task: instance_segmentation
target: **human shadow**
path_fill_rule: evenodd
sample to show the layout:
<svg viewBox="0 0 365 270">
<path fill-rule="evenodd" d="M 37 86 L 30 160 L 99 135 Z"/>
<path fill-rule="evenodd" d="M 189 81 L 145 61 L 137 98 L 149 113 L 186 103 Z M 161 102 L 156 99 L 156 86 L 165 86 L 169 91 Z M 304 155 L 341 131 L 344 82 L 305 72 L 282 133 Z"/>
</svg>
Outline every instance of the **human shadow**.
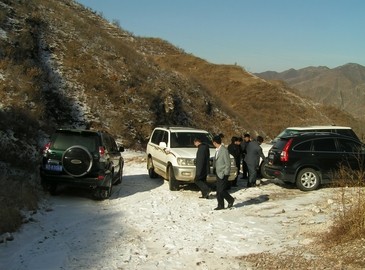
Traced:
<svg viewBox="0 0 365 270">
<path fill-rule="evenodd" d="M 265 202 L 269 200 L 269 195 L 267 194 L 263 194 L 265 195 L 260 195 L 256 197 L 248 199 L 248 200 L 238 203 L 234 204 L 234 207 L 238 208 L 239 207 L 247 206 L 251 205 L 258 204 Z"/>
<path fill-rule="evenodd" d="M 152 190 L 164 184 L 165 179 L 158 177 L 154 178 L 150 178 L 147 174 L 140 174 L 136 175 L 129 175 L 123 176 L 122 183 L 113 187 L 112 193 L 110 199 L 114 199 L 126 197 L 131 196 L 137 193 Z"/>
</svg>

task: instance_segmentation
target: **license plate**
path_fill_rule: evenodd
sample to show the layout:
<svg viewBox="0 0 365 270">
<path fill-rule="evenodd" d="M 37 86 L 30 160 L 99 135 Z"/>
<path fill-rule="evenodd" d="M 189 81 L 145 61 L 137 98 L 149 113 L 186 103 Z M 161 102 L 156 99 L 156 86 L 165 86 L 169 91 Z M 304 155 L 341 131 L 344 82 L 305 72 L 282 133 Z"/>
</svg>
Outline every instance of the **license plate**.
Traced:
<svg viewBox="0 0 365 270">
<path fill-rule="evenodd" d="M 274 159 L 274 154 L 270 154 L 269 157 L 270 160 Z"/>
<path fill-rule="evenodd" d="M 46 170 L 61 172 L 62 170 L 62 165 L 46 164 L 45 166 Z"/>
</svg>

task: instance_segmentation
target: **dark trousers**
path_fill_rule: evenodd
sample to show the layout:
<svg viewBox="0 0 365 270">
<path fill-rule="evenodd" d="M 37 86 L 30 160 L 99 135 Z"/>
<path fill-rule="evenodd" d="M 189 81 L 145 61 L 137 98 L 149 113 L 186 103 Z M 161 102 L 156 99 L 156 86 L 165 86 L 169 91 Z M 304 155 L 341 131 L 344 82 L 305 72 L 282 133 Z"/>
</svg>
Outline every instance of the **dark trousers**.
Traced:
<svg viewBox="0 0 365 270">
<path fill-rule="evenodd" d="M 210 190 L 209 186 L 207 184 L 206 180 L 196 180 L 195 183 L 199 188 L 201 191 L 203 197 L 204 197 L 209 194 Z"/>
<path fill-rule="evenodd" d="M 255 186 L 256 184 L 257 177 L 257 173 L 256 166 L 254 165 L 248 165 L 248 186 Z"/>
<path fill-rule="evenodd" d="M 229 186 L 228 180 L 228 176 L 226 176 L 222 179 L 220 179 L 217 175 L 217 181 L 216 186 L 217 190 L 216 190 L 218 205 L 219 208 L 224 208 L 224 199 L 229 203 L 233 202 L 234 200 L 234 199 L 229 193 L 227 190 L 228 184 Z"/>
<path fill-rule="evenodd" d="M 247 164 L 243 159 L 242 166 L 242 170 L 243 178 L 247 178 L 248 176 L 248 168 Z"/>
</svg>

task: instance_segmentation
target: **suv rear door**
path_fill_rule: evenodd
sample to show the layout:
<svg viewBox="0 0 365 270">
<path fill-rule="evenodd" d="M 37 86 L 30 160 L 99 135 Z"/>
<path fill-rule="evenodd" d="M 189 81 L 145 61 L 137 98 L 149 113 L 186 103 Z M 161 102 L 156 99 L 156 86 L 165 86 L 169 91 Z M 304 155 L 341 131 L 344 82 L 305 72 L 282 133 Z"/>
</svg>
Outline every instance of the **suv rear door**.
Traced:
<svg viewBox="0 0 365 270">
<path fill-rule="evenodd" d="M 351 168 L 354 169 L 364 168 L 364 161 L 365 149 L 364 145 L 358 142 L 354 141 L 350 139 L 342 138 L 340 138 L 336 141 L 338 141 L 338 145 L 339 153 L 342 157 L 342 164 Z"/>
<path fill-rule="evenodd" d="M 327 179 L 332 178 L 334 173 L 340 166 L 342 160 L 342 156 L 338 154 L 338 151 L 336 146 L 336 142 L 334 138 L 322 138 L 318 139 L 313 139 L 312 142 L 311 157 L 312 155 L 313 159 L 310 163 L 317 165 L 320 169 L 323 179 Z"/>
</svg>

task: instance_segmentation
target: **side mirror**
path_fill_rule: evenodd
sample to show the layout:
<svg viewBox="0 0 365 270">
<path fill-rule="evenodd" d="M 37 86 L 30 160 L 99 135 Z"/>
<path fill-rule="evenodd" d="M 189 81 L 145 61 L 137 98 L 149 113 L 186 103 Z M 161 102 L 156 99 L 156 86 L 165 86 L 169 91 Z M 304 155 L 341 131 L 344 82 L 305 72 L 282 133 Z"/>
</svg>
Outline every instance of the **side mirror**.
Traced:
<svg viewBox="0 0 365 270">
<path fill-rule="evenodd" d="M 159 145 L 159 147 L 163 148 L 167 148 L 167 146 L 166 142 L 160 142 Z"/>
<path fill-rule="evenodd" d="M 119 152 L 124 152 L 124 150 L 125 150 L 123 146 L 120 146 L 119 148 Z"/>
</svg>

